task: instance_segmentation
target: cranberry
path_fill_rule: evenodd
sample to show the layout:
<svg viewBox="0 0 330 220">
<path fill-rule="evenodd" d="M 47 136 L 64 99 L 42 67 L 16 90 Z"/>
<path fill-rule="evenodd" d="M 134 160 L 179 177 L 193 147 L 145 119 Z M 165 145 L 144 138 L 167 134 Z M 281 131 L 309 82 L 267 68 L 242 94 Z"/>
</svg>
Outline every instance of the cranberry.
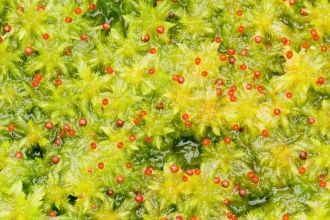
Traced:
<svg viewBox="0 0 330 220">
<path fill-rule="evenodd" d="M 211 142 L 208 138 L 204 138 L 202 141 L 202 143 L 204 146 L 208 146 L 212 143 Z"/>
<path fill-rule="evenodd" d="M 120 184 L 124 182 L 124 177 L 122 176 L 117 176 L 116 179 L 116 181 Z"/>
<path fill-rule="evenodd" d="M 158 34 L 163 34 L 164 32 L 164 27 L 162 26 L 158 26 L 156 30 Z"/>
<path fill-rule="evenodd" d="M 299 158 L 302 160 L 306 160 L 307 156 L 308 156 L 307 152 L 302 152 L 299 154 Z"/>
<path fill-rule="evenodd" d="M 142 195 L 138 195 L 135 197 L 135 201 L 139 203 L 142 203 L 144 199 Z"/>
<path fill-rule="evenodd" d="M 102 27 L 105 31 L 106 30 L 110 29 L 110 23 L 104 23 L 103 25 L 102 23 Z"/>
<path fill-rule="evenodd" d="M 114 193 L 115 192 L 111 189 L 110 189 L 108 190 L 107 191 L 107 195 L 112 196 Z"/>
<path fill-rule="evenodd" d="M 177 173 L 179 171 L 179 167 L 176 165 L 174 164 L 170 166 L 170 169 L 172 173 Z"/>
<path fill-rule="evenodd" d="M 119 118 L 116 122 L 116 126 L 119 127 L 123 127 L 124 125 L 124 121 L 120 119 Z"/>
<path fill-rule="evenodd" d="M 82 126 L 86 126 L 87 124 L 87 120 L 85 118 L 81 118 L 79 121 L 79 125 Z"/>
<path fill-rule="evenodd" d="M 53 127 L 54 126 L 52 122 L 47 122 L 45 126 L 48 130 L 51 130 Z"/>
<path fill-rule="evenodd" d="M 242 197 L 246 196 L 247 192 L 245 189 L 240 189 L 239 191 L 239 195 Z"/>
<path fill-rule="evenodd" d="M 59 158 L 57 156 L 53 156 L 51 160 L 52 160 L 52 163 L 57 164 L 59 162 Z"/>
</svg>

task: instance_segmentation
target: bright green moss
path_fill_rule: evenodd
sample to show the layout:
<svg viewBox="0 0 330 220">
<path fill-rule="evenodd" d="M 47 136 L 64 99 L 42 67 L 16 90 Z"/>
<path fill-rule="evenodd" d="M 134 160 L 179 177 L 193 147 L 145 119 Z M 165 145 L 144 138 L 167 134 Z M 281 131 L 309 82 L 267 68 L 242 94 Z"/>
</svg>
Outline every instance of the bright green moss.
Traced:
<svg viewBox="0 0 330 220">
<path fill-rule="evenodd" d="M 176 219 L 181 216 L 185 219 L 213 220 L 226 219 L 229 211 L 238 219 L 285 219 L 287 213 L 290 219 L 329 219 L 329 189 L 327 185 L 330 153 L 329 142 L 329 67 L 329 20 L 330 2 L 325 0 L 310 1 L 252 0 L 165 0 L 161 1 L 113 0 L 88 1 L 84 0 L 20 1 L 0 0 L 0 180 L 0 219 L 37 220 L 56 215 L 56 219 Z M 78 125 L 81 118 L 87 119 L 87 126 Z M 171 173 L 171 165 L 178 165 L 179 171 Z M 30 56 L 24 51 L 29 46 L 34 50 Z M 110 23 L 111 28 L 103 30 L 103 23 Z M 164 34 L 156 31 L 159 26 L 164 27 Z M 125 123 L 120 127 L 116 122 L 119 118 Z M 237 32 L 241 24 L 245 29 L 243 33 Z M 235 55 L 229 55 L 229 48 L 235 49 Z M 254 172 L 255 177 L 248 178 L 248 172 Z M 95 4 L 97 9 L 89 9 L 90 4 Z M 87 40 L 80 40 L 83 34 L 87 35 Z M 49 121 L 54 126 L 44 127 Z M 138 195 L 143 195 L 143 201 L 139 201 Z M 256 42 L 256 37 L 261 37 L 261 42 Z M 74 12 L 79 6 L 81 13 Z"/>
</svg>

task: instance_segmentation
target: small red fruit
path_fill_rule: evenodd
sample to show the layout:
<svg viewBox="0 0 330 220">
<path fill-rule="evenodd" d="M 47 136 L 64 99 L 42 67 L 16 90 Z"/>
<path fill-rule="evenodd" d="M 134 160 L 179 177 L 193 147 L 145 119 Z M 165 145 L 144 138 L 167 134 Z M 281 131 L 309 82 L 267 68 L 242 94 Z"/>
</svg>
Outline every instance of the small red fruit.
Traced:
<svg viewBox="0 0 330 220">
<path fill-rule="evenodd" d="M 321 188 L 325 188 L 327 184 L 328 183 L 324 181 L 320 181 L 319 185 Z"/>
<path fill-rule="evenodd" d="M 74 136 L 75 134 L 75 130 L 73 129 L 69 129 L 68 133 L 70 136 Z"/>
<path fill-rule="evenodd" d="M 103 162 L 99 162 L 98 164 L 98 168 L 101 169 L 105 168 L 104 167 L 104 163 Z"/>
<path fill-rule="evenodd" d="M 292 98 L 293 94 L 291 92 L 287 92 L 286 95 L 287 98 Z"/>
<path fill-rule="evenodd" d="M 251 179 L 254 177 L 255 177 L 255 176 L 254 172 L 250 171 L 251 172 L 248 172 L 247 176 L 250 180 Z"/>
<path fill-rule="evenodd" d="M 240 8 L 239 11 L 238 9 L 236 13 L 239 17 L 240 16 L 244 13 L 243 12 Z"/>
<path fill-rule="evenodd" d="M 326 179 L 326 176 L 324 174 L 320 174 L 318 178 L 321 182 L 322 181 Z"/>
<path fill-rule="evenodd" d="M 127 163 L 126 166 L 127 170 L 128 169 L 132 168 L 132 164 L 131 163 Z"/>
<path fill-rule="evenodd" d="M 179 171 L 179 167 L 176 165 L 174 164 L 170 166 L 170 169 L 172 173 L 177 173 Z"/>
<path fill-rule="evenodd" d="M 195 57 L 195 64 L 198 65 L 201 63 L 201 58 L 197 57 L 196 59 Z"/>
<path fill-rule="evenodd" d="M 227 212 L 226 215 L 228 219 L 232 219 L 233 217 L 233 216 L 232 212 Z"/>
<path fill-rule="evenodd" d="M 183 182 L 187 182 L 188 181 L 188 177 L 187 176 L 183 176 L 182 179 Z"/>
<path fill-rule="evenodd" d="M 244 189 L 240 189 L 239 191 L 239 195 L 242 197 L 244 197 L 247 193 L 248 192 Z"/>
<path fill-rule="evenodd" d="M 293 56 L 293 52 L 291 51 L 287 51 L 286 55 L 287 59 L 291 59 Z"/>
<path fill-rule="evenodd" d="M 208 74 L 208 72 L 206 71 L 202 71 L 201 75 L 204 77 L 206 77 Z"/>
<path fill-rule="evenodd" d="M 63 130 L 68 131 L 70 130 L 70 126 L 67 124 L 66 123 L 63 127 Z"/>
<path fill-rule="evenodd" d="M 308 121 L 309 124 L 314 124 L 315 123 L 315 119 L 313 118 L 309 118 Z"/>
<path fill-rule="evenodd" d="M 31 47 L 27 47 L 25 48 L 25 52 L 27 55 L 31 55 L 33 53 L 33 49 Z"/>
<path fill-rule="evenodd" d="M 238 32 L 241 33 L 243 33 L 245 29 L 244 26 L 239 26 L 238 28 Z"/>
<path fill-rule="evenodd" d="M 66 17 L 65 20 L 66 23 L 71 23 L 72 22 L 72 18 L 70 17 Z"/>
<path fill-rule="evenodd" d="M 123 142 L 118 142 L 117 144 L 117 148 L 123 148 L 124 144 Z"/>
<path fill-rule="evenodd" d="M 6 32 L 10 32 L 11 30 L 11 26 L 9 25 L 5 25 L 4 28 L 5 33 Z"/>
<path fill-rule="evenodd" d="M 238 124 L 234 124 L 232 128 L 233 128 L 233 130 L 237 131 L 239 128 Z"/>
<path fill-rule="evenodd" d="M 253 183 L 256 184 L 259 182 L 259 177 L 253 177 L 252 180 Z"/>
<path fill-rule="evenodd" d="M 134 118 L 134 124 L 136 125 L 140 123 L 140 118 Z"/>
<path fill-rule="evenodd" d="M 24 12 L 24 7 L 20 6 L 16 9 L 19 10 L 17 11 Z"/>
<path fill-rule="evenodd" d="M 219 184 L 221 180 L 220 179 L 219 177 L 215 177 L 213 180 L 213 181 L 215 184 Z"/>
<path fill-rule="evenodd" d="M 155 73 L 155 69 L 154 68 L 150 68 L 148 71 L 149 74 L 153 75 Z"/>
<path fill-rule="evenodd" d="M 215 42 L 218 43 L 222 42 L 221 41 L 221 38 L 218 36 L 215 37 Z"/>
<path fill-rule="evenodd" d="M 225 180 L 223 181 L 222 182 L 222 187 L 227 188 L 229 187 L 229 181 Z"/>
<path fill-rule="evenodd" d="M 37 10 L 40 11 L 44 11 L 45 10 L 45 6 L 43 5 L 38 5 Z"/>
<path fill-rule="evenodd" d="M 279 115 L 281 112 L 282 111 L 278 108 L 276 108 L 275 110 L 274 108 L 274 113 L 275 115 Z"/>
<path fill-rule="evenodd" d="M 300 152 L 299 157 L 301 160 L 306 160 L 306 159 L 308 155 L 308 153 L 306 152 Z"/>
<path fill-rule="evenodd" d="M 231 138 L 227 136 L 225 138 L 224 136 L 224 141 L 227 145 L 228 144 L 231 142 Z"/>
<path fill-rule="evenodd" d="M 321 51 L 324 52 L 328 51 L 327 50 L 327 46 L 326 45 L 322 45 L 321 47 Z"/>
<path fill-rule="evenodd" d="M 37 80 L 33 80 L 32 83 L 33 88 L 34 87 L 38 87 L 39 85 L 39 81 Z"/>
<path fill-rule="evenodd" d="M 87 34 L 83 34 L 80 36 L 80 40 L 85 41 L 88 39 L 88 35 Z"/>
<path fill-rule="evenodd" d="M 51 160 L 52 160 L 52 163 L 57 164 L 59 162 L 59 158 L 57 156 L 53 156 Z"/>
<path fill-rule="evenodd" d="M 9 132 L 10 131 L 13 131 L 15 129 L 15 125 L 14 124 L 10 124 L 8 127 Z"/>
<path fill-rule="evenodd" d="M 134 142 L 136 140 L 136 136 L 133 134 L 132 134 L 129 136 L 129 140 L 132 142 Z"/>
<path fill-rule="evenodd" d="M 186 113 L 185 112 L 182 116 L 183 121 L 184 120 L 187 120 L 189 117 L 190 116 Z"/>
<path fill-rule="evenodd" d="M 44 40 L 48 40 L 50 36 L 48 33 L 44 33 L 42 37 L 43 37 Z"/>
<path fill-rule="evenodd" d="M 191 176 L 195 173 L 191 170 L 189 168 L 187 171 L 186 169 L 186 174 L 189 176 Z"/>
<path fill-rule="evenodd" d="M 106 98 L 102 99 L 102 103 L 103 105 L 107 105 L 108 104 L 108 100 L 109 99 Z"/>
<path fill-rule="evenodd" d="M 209 146 L 211 143 L 210 139 L 206 138 L 205 137 L 202 141 L 202 145 L 207 146 Z"/>
<path fill-rule="evenodd" d="M 90 145 L 91 150 L 92 149 L 96 149 L 97 147 L 96 143 L 92 142 Z"/>
<path fill-rule="evenodd" d="M 65 53 L 63 54 L 67 56 L 71 55 L 71 49 L 70 48 L 66 48 L 63 53 Z"/>
<path fill-rule="evenodd" d="M 91 173 L 92 172 L 92 168 L 88 168 L 88 172 Z"/>
<path fill-rule="evenodd" d="M 94 4 L 89 4 L 89 9 L 91 10 L 95 10 L 96 9 L 96 5 Z"/>
<path fill-rule="evenodd" d="M 241 64 L 240 67 L 241 70 L 246 70 L 247 66 L 245 64 Z"/>
<path fill-rule="evenodd" d="M 91 207 L 92 209 L 96 209 L 96 205 L 94 204 L 92 204 Z"/>
<path fill-rule="evenodd" d="M 144 199 L 142 195 L 138 195 L 135 197 L 135 201 L 139 203 L 142 203 Z"/>
<path fill-rule="evenodd" d="M 107 191 L 107 195 L 112 196 L 114 193 L 115 192 L 111 189 L 110 189 L 108 190 Z"/>
<path fill-rule="evenodd" d="M 302 44 L 302 48 L 307 49 L 309 45 L 309 43 L 307 42 L 303 42 Z"/>
<path fill-rule="evenodd" d="M 53 127 L 54 126 L 52 122 L 47 122 L 45 126 L 48 130 L 51 130 Z"/>
<path fill-rule="evenodd" d="M 267 130 L 262 130 L 262 136 L 267 137 L 269 136 L 269 134 Z"/>
<path fill-rule="evenodd" d="M 112 74 L 114 72 L 113 68 L 109 67 L 106 67 L 106 72 L 110 74 Z"/>
<path fill-rule="evenodd" d="M 247 90 L 251 90 L 253 86 L 251 85 L 253 84 L 247 84 L 246 87 Z"/>
<path fill-rule="evenodd" d="M 201 172 L 199 168 L 195 168 L 194 171 L 194 172 L 196 175 L 200 175 Z"/>
<path fill-rule="evenodd" d="M 23 156 L 21 152 L 17 152 L 16 151 L 15 156 L 17 159 L 21 159 Z"/>
<path fill-rule="evenodd" d="M 224 203 L 225 206 L 229 206 L 231 202 L 229 199 L 225 199 L 223 203 Z"/>
<path fill-rule="evenodd" d="M 156 30 L 159 34 L 163 34 L 164 32 L 164 27 L 162 26 L 158 26 L 156 29 Z"/>
<path fill-rule="evenodd" d="M 116 181 L 120 184 L 124 182 L 124 177 L 122 176 L 117 176 L 116 179 Z"/>
<path fill-rule="evenodd" d="M 144 110 L 142 110 L 139 114 L 140 117 L 142 118 L 146 116 L 147 114 L 148 113 Z"/>
<path fill-rule="evenodd" d="M 155 54 L 156 53 L 156 49 L 154 48 L 150 48 L 150 51 L 148 51 L 152 54 Z"/>
<path fill-rule="evenodd" d="M 235 53 L 235 50 L 233 48 L 229 48 L 228 50 L 228 54 L 232 55 L 232 57 Z"/>
<path fill-rule="evenodd" d="M 81 14 L 82 11 L 81 8 L 80 9 L 79 7 L 75 9 L 75 13 L 77 14 Z"/>
<path fill-rule="evenodd" d="M 51 218 L 56 217 L 56 212 L 52 210 L 51 210 L 48 212 L 48 216 Z"/>
<path fill-rule="evenodd" d="M 282 216 L 282 220 L 289 220 L 289 215 L 287 214 L 285 214 Z"/>
<path fill-rule="evenodd" d="M 178 81 L 179 84 L 183 84 L 185 82 L 185 78 L 181 76 L 179 76 Z"/>
<path fill-rule="evenodd" d="M 116 122 L 116 126 L 119 127 L 123 127 L 124 125 L 124 121 L 120 119 L 119 118 Z"/>
<path fill-rule="evenodd" d="M 306 169 L 305 167 L 301 167 L 299 170 L 299 174 L 303 175 L 305 173 Z"/>
<path fill-rule="evenodd" d="M 102 23 L 102 28 L 106 30 L 110 29 L 110 23 L 104 23 L 103 25 Z"/>
<path fill-rule="evenodd" d="M 220 57 L 221 62 L 222 61 L 226 61 L 227 58 L 225 54 L 221 54 Z"/>
<path fill-rule="evenodd" d="M 149 167 L 145 169 L 144 174 L 148 176 L 151 176 L 153 172 L 153 169 L 150 167 Z"/>
<path fill-rule="evenodd" d="M 256 36 L 254 40 L 255 40 L 256 43 L 261 43 L 262 41 L 262 37 L 258 36 Z"/>
<path fill-rule="evenodd" d="M 87 124 L 87 120 L 85 118 L 81 118 L 79 121 L 79 125 L 82 126 L 86 126 Z"/>
</svg>

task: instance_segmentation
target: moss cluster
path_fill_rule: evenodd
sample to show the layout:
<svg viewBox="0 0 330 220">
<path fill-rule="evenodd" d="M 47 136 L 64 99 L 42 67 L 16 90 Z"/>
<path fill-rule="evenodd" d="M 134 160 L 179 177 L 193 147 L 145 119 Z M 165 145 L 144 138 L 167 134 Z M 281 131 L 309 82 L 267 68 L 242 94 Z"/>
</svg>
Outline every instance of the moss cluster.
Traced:
<svg viewBox="0 0 330 220">
<path fill-rule="evenodd" d="M 35 0 L 25 1 L 0 0 L 0 219 L 36 220 L 43 219 L 149 219 L 153 220 L 176 219 L 204 220 L 233 219 L 330 219 L 329 187 L 327 183 L 330 153 L 330 93 L 329 78 L 330 4 L 328 0 L 236 0 Z"/>
</svg>

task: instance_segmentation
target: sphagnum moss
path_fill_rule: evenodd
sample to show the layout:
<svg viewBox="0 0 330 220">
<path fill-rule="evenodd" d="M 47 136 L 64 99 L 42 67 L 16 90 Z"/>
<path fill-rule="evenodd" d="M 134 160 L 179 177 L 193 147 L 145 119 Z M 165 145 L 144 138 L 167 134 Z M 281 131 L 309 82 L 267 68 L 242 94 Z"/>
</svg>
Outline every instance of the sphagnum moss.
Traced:
<svg viewBox="0 0 330 220">
<path fill-rule="evenodd" d="M 41 0 L 22 1 L 0 0 L 0 146 L 0 219 L 36 220 L 47 219 L 152 219 L 188 219 L 192 220 L 245 219 L 251 220 L 264 219 L 330 219 L 329 185 L 327 185 L 330 153 L 329 142 L 330 107 L 329 70 L 329 22 L 330 3 L 326 0 L 236 0 L 156 0 Z"/>
</svg>

